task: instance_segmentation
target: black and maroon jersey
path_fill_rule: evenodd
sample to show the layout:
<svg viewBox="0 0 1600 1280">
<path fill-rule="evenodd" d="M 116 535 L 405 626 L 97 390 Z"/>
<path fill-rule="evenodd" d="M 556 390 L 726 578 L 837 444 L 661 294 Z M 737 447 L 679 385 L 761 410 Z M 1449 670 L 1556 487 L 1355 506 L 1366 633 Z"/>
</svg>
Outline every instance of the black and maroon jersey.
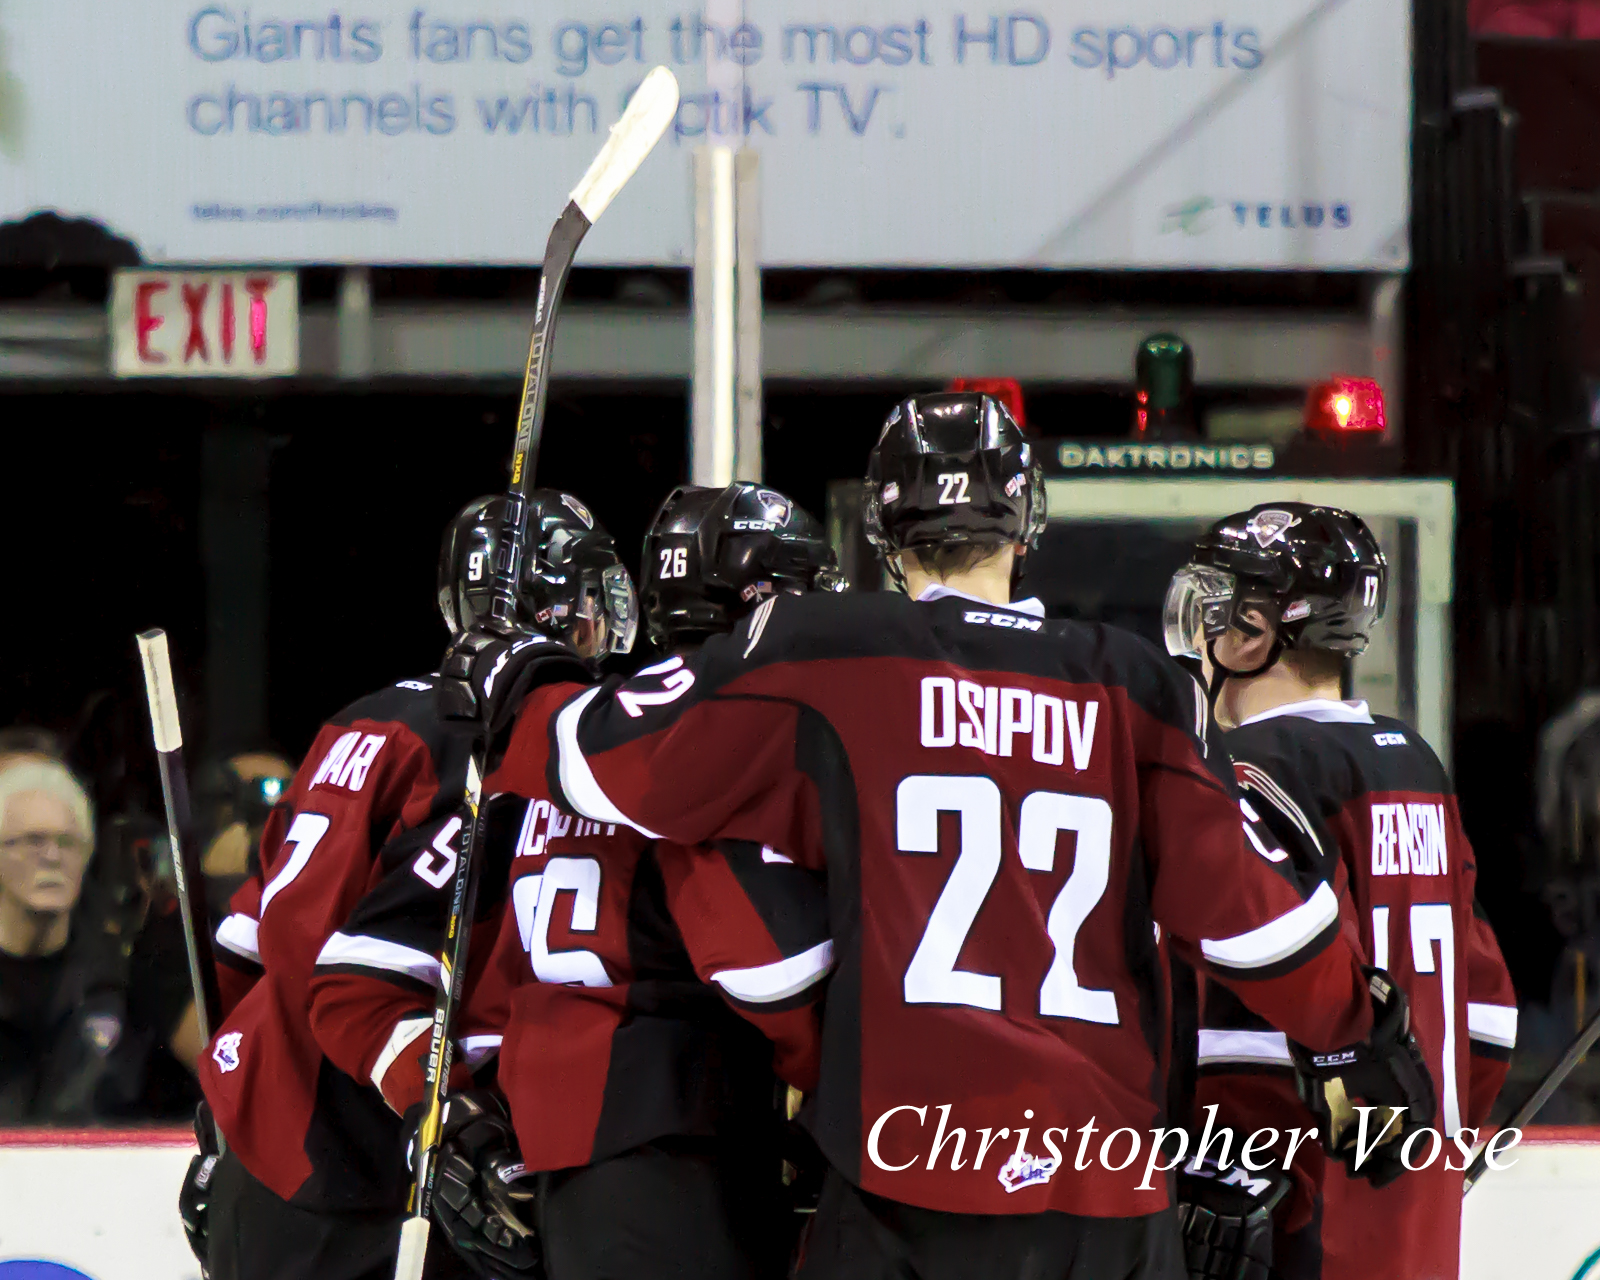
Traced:
<svg viewBox="0 0 1600 1280">
<path fill-rule="evenodd" d="M 1371 715 L 1365 704 L 1314 700 L 1284 706 L 1249 721 L 1224 737 L 1245 801 L 1271 834 L 1265 856 L 1287 859 L 1324 875 L 1339 888 L 1345 921 L 1371 963 L 1389 971 L 1407 993 L 1413 1034 L 1434 1078 L 1439 1110 L 1433 1125 L 1445 1134 L 1444 1156 L 1380 1191 L 1303 1147 L 1292 1168 L 1302 1193 L 1290 1216 L 1279 1270 L 1292 1279 L 1456 1275 L 1464 1156 L 1448 1138 L 1484 1123 L 1505 1075 L 1516 1033 L 1517 1011 L 1510 979 L 1489 925 L 1474 910 L 1475 863 L 1445 771 L 1426 743 L 1401 722 Z M 1284 1036 L 1225 991 L 1208 989 L 1199 1037 L 1200 1103 L 1218 1105 L 1218 1122 L 1251 1131 L 1265 1125 L 1309 1127 L 1313 1120 L 1296 1099 Z"/>
<path fill-rule="evenodd" d="M 807 1088 L 815 1077 L 815 998 L 830 963 L 825 894 L 817 878 L 771 850 L 736 845 L 701 851 L 648 840 L 629 827 L 580 819 L 549 800 L 544 736 L 525 720 L 514 733 L 508 760 L 486 780 L 488 831 L 480 899 L 504 905 L 473 934 L 474 959 L 458 1042 L 469 1063 L 499 1051 L 498 1083 L 509 1099 L 527 1167 L 542 1171 L 591 1163 L 661 1137 L 751 1130 L 773 1121 L 774 1071 Z M 360 1079 L 381 1080 L 391 1104 L 402 1110 L 422 1097 L 436 964 L 416 983 L 425 938 L 437 947 L 443 920 L 437 905 L 407 891 L 405 868 L 396 864 L 399 882 L 380 880 L 323 948 L 312 987 L 311 1026 L 332 1060 Z"/>
<path fill-rule="evenodd" d="M 327 1210 L 403 1210 L 406 1182 L 400 1119 L 386 1107 L 369 1074 L 341 1069 L 320 1046 L 310 1024 L 311 979 L 332 946 L 340 962 L 405 973 L 422 987 L 431 986 L 459 841 L 460 813 L 475 722 L 445 720 L 437 713 L 431 677 L 400 682 L 352 704 L 322 728 L 263 835 L 260 879 L 245 883 L 216 934 L 222 963 L 257 967 L 260 975 L 230 1011 L 199 1064 L 202 1085 L 228 1143 L 251 1173 L 279 1196 L 305 1208 Z M 403 900 L 391 914 L 410 921 L 432 916 L 434 931 L 342 933 L 356 906 L 380 887 Z"/>
<path fill-rule="evenodd" d="M 1107 1216 L 1157 1212 L 1170 1202 L 1162 1180 L 1141 1191 L 1141 1168 L 1105 1169 L 1095 1159 L 1100 1141 L 1116 1127 L 1148 1131 L 1164 1117 L 1160 1055 L 1166 1026 L 1155 922 L 1196 962 L 1236 983 L 1255 1007 L 1292 1023 L 1298 1039 L 1324 1048 L 1362 1038 L 1371 1022 L 1356 956 L 1339 936 L 1334 890 L 1293 866 L 1262 859 L 1247 842 L 1228 759 L 1209 730 L 1205 699 L 1192 679 L 1142 640 L 1115 629 L 1056 622 L 946 592 L 924 604 L 893 593 L 779 598 L 765 603 L 731 634 L 573 699 L 560 689 L 536 690 L 521 715 L 552 727 L 558 786 L 576 812 L 688 845 L 729 838 L 772 847 L 826 876 L 836 970 L 824 1004 L 820 1080 L 804 1117 L 831 1163 L 867 1190 L 911 1204 L 969 1213 L 1067 1212 Z M 1082 1128 L 1094 1122 L 1089 1168 L 1076 1158 Z M 1070 1147 L 1073 1167 L 1049 1164 L 1058 1147 Z"/>
</svg>

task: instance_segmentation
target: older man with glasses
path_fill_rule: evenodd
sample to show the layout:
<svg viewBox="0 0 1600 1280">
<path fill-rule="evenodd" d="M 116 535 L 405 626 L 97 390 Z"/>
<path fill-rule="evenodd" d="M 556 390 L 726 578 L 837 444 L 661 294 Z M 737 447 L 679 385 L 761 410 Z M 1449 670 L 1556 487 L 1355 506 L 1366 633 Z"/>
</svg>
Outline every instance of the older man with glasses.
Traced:
<svg viewBox="0 0 1600 1280">
<path fill-rule="evenodd" d="M 0 764 L 0 1123 L 77 1122 L 94 1114 L 96 1090 L 126 1025 L 125 968 L 115 940 L 99 936 L 103 931 L 73 927 L 94 842 L 94 820 L 88 795 L 63 763 L 28 754 Z"/>
</svg>

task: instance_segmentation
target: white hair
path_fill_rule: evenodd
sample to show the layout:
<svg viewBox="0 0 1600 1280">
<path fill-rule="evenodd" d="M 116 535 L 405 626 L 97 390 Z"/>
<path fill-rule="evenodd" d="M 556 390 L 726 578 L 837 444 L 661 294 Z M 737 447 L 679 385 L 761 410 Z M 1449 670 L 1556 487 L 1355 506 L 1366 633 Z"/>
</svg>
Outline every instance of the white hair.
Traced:
<svg viewBox="0 0 1600 1280">
<path fill-rule="evenodd" d="M 68 809 L 81 835 L 92 844 L 94 833 L 93 810 L 89 795 L 64 764 L 54 760 L 24 759 L 0 769 L 0 823 L 3 823 L 6 808 L 13 797 L 30 793 L 42 793 L 56 800 Z"/>
</svg>

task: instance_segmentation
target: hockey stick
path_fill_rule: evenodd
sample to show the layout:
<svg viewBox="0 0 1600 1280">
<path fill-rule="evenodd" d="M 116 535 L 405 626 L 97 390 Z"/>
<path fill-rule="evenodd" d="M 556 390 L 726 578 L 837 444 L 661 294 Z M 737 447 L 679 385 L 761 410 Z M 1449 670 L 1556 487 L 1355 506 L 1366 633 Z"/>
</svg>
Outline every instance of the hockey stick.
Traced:
<svg viewBox="0 0 1600 1280">
<path fill-rule="evenodd" d="M 1584 1056 L 1600 1038 L 1600 1012 L 1597 1012 L 1582 1029 L 1562 1056 L 1541 1081 L 1526 1101 L 1498 1132 L 1511 1128 L 1520 1129 L 1531 1123 L 1546 1102 Z M 1465 1173 L 1463 1194 L 1468 1193 L 1488 1168 L 1489 1142 L 1485 1142 L 1469 1165 Z"/>
<path fill-rule="evenodd" d="M 182 755 L 182 737 L 166 633 L 159 628 L 138 634 L 136 641 L 141 659 L 164 800 L 164 805 L 185 940 L 185 947 L 201 1042 L 207 1045 L 221 1021 L 221 999 L 215 970 L 210 923 L 199 854 L 187 837 L 191 830 L 190 806 Z"/>
<path fill-rule="evenodd" d="M 543 262 L 519 412 L 518 427 L 495 566 L 489 627 L 506 635 L 514 631 L 518 582 L 523 555 L 523 516 L 532 486 L 548 390 L 548 366 L 556 317 L 570 270 L 584 236 L 661 138 L 676 114 L 679 92 L 676 79 L 667 67 L 657 67 L 645 77 L 551 230 Z M 467 818 L 442 951 L 427 1070 L 427 1090 L 418 1134 L 410 1212 L 401 1230 L 395 1280 L 421 1280 L 427 1247 L 444 1105 L 453 1057 L 453 1032 L 465 982 L 481 859 L 478 854 L 483 841 L 481 795 L 487 744 L 481 742 L 469 762 L 465 798 Z"/>
</svg>

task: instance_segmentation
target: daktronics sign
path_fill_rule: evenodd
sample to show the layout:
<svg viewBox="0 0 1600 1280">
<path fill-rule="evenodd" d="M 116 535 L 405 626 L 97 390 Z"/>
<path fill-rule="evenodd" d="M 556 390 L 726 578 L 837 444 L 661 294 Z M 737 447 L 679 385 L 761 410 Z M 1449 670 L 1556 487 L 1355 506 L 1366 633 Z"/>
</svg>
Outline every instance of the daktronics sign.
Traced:
<svg viewBox="0 0 1600 1280">
<path fill-rule="evenodd" d="M 111 304 L 114 373 L 119 377 L 261 377 L 294 375 L 298 370 L 298 279 L 293 272 L 138 271 L 117 272 L 113 285 Z"/>
</svg>

